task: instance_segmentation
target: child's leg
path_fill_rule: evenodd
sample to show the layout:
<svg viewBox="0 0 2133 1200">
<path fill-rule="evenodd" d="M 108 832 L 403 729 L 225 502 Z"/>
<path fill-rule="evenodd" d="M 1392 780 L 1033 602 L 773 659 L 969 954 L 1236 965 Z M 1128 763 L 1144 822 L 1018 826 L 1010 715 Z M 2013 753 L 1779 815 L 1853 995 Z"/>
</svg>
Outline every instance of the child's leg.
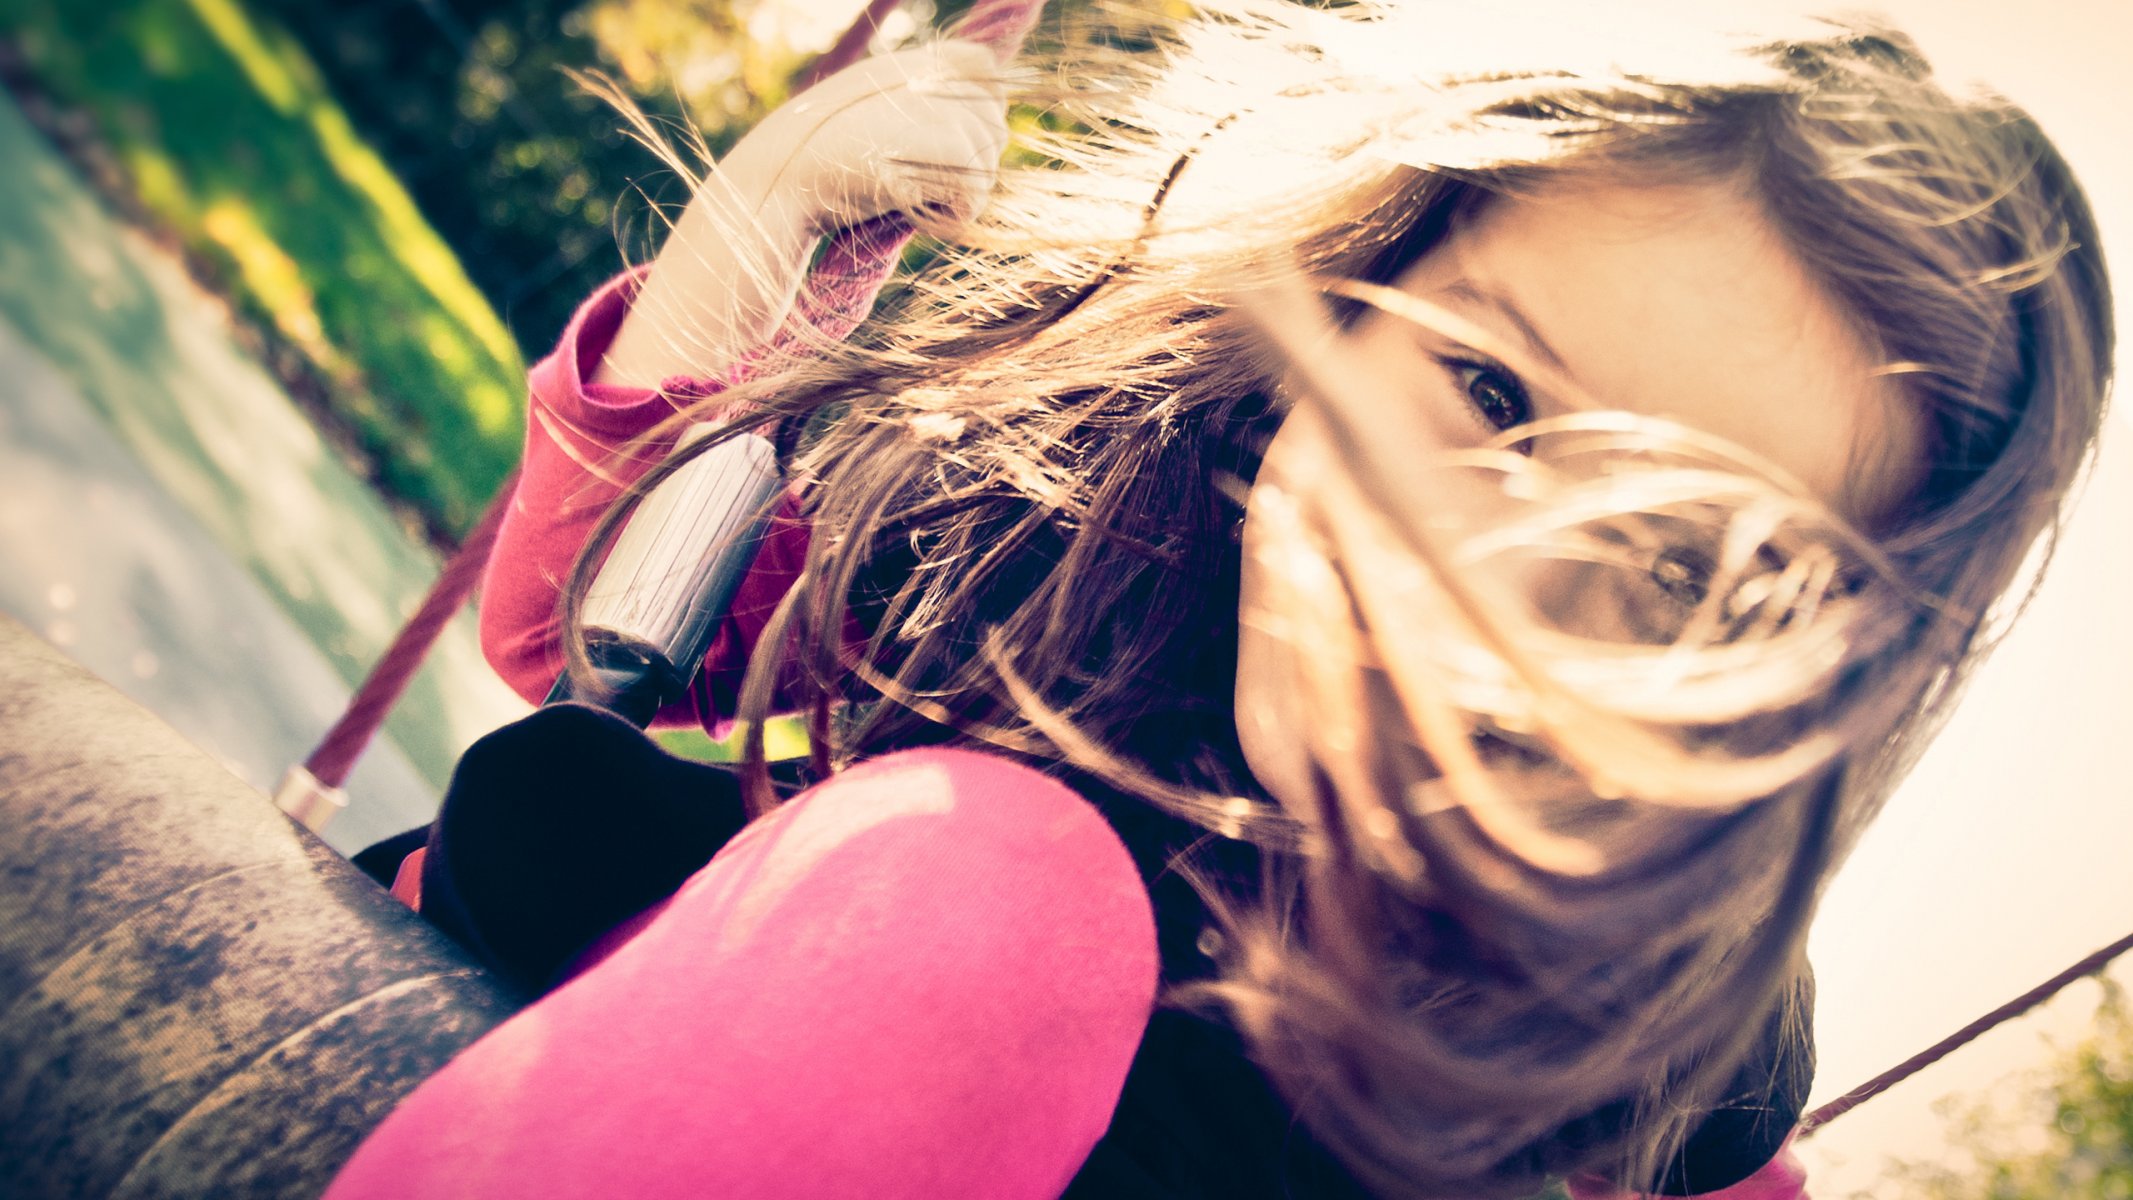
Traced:
<svg viewBox="0 0 2133 1200">
<path fill-rule="evenodd" d="M 364 1145 L 331 1189 L 330 1197 L 764 1196 L 1056 1197 L 1105 1128 L 1152 1003 L 1157 965 L 1149 902 L 1127 853 L 1094 808 L 1059 784 L 1013 763 L 968 751 L 901 753 L 848 771 L 745 830 L 637 934 L 592 967 L 472 1047 L 408 1099 Z"/>
</svg>

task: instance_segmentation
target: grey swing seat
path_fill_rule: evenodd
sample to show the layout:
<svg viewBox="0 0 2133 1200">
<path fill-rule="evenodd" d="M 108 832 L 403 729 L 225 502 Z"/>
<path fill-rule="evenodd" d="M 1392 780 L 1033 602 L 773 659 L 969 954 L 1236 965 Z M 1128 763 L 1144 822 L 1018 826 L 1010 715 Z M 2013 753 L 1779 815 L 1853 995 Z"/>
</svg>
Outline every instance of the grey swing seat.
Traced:
<svg viewBox="0 0 2133 1200">
<path fill-rule="evenodd" d="M 517 1007 L 509 990 L 331 849 L 154 716 L 62 657 L 16 622 L 0 617 L 0 1194 L 15 1200 L 224 1196 L 314 1197 L 400 1098 Z"/>
</svg>

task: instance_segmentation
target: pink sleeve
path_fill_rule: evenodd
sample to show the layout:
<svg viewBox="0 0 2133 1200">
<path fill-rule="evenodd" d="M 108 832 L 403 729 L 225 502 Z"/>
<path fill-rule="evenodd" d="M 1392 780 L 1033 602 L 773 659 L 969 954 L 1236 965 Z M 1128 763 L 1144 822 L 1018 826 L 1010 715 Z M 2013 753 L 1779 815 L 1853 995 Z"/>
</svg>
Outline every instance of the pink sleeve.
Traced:
<svg viewBox="0 0 2133 1200">
<path fill-rule="evenodd" d="M 523 698 L 538 704 L 563 668 L 558 609 L 562 584 L 597 521 L 618 494 L 671 450 L 671 442 L 631 445 L 684 403 L 714 394 L 723 386 L 717 381 L 671 379 L 658 389 L 587 383 L 587 375 L 612 342 L 643 275 L 635 270 L 617 278 L 587 300 L 566 328 L 556 349 L 530 371 L 528 424 L 520 475 L 483 580 L 480 619 L 482 646 L 491 665 Z M 767 620 L 804 561 L 808 534 L 789 495 L 707 658 L 690 702 L 670 706 L 657 723 L 701 721 L 707 726 L 730 714 L 748 655 Z"/>
<path fill-rule="evenodd" d="M 1805 1187 L 1806 1169 L 1792 1149 L 1792 1139 L 1788 1138 L 1785 1144 L 1771 1161 L 1748 1178 L 1726 1188 L 1679 1200 L 1810 1200 Z M 1569 1182 L 1568 1190 L 1573 1200 L 1642 1200 L 1642 1194 L 1628 1192 L 1592 1177 L 1574 1177 Z"/>
<path fill-rule="evenodd" d="M 896 754 L 852 768 L 747 828 L 633 935 L 588 969 L 481 1040 L 405 1100 L 361 1147 L 330 1189 L 327 1199 L 612 1196 L 644 1197 L 1056 1198 L 1107 1126 L 1153 1001 L 1158 965 L 1150 904 L 1129 856 L 1101 815 L 1067 788 L 1020 765 L 972 751 L 929 749 Z"/>
</svg>

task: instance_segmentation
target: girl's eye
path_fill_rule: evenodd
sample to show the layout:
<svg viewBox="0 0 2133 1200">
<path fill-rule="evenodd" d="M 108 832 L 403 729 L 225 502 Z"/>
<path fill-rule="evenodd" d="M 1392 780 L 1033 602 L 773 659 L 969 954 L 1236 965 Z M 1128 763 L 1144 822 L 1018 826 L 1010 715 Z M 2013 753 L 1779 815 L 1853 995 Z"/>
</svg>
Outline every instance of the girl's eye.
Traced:
<svg viewBox="0 0 2133 1200">
<path fill-rule="evenodd" d="M 1468 361 L 1446 360 L 1453 377 L 1481 417 L 1498 431 L 1505 430 L 1529 421 L 1532 416 L 1531 402 L 1521 382 L 1502 368 L 1490 364 Z"/>
</svg>

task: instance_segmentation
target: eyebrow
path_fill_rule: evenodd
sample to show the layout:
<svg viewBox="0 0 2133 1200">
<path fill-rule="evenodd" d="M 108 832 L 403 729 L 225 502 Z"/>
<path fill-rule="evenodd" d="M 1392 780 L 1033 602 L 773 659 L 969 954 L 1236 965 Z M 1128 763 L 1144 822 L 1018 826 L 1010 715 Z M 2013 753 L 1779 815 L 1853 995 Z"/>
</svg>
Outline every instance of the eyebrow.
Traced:
<svg viewBox="0 0 2133 1200">
<path fill-rule="evenodd" d="M 1507 297 L 1485 290 L 1468 279 L 1460 278 L 1444 286 L 1441 292 L 1493 310 L 1506 319 L 1535 354 L 1565 376 L 1575 378 L 1568 366 L 1519 307 Z"/>
</svg>

